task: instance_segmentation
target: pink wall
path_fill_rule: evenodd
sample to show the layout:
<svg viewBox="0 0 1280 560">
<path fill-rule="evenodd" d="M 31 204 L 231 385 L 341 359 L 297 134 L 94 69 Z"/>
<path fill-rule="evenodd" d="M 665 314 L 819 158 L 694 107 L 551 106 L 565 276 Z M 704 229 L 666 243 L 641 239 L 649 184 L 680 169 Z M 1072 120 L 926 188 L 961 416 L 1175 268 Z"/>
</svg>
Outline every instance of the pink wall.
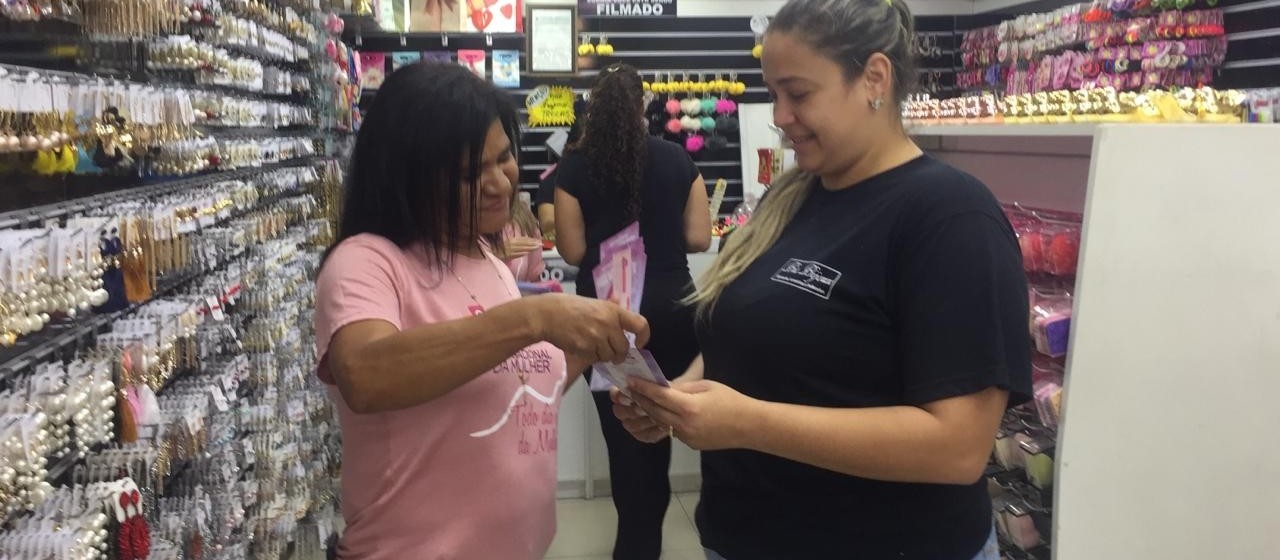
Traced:
<svg viewBox="0 0 1280 560">
<path fill-rule="evenodd" d="M 920 140 L 921 146 L 932 155 L 979 178 L 1004 202 L 1017 202 L 1030 206 L 1082 213 L 1084 208 L 1092 141 L 1091 137 L 1038 137 L 1031 141 L 1026 138 L 1010 137 L 969 136 L 965 137 L 926 138 Z"/>
</svg>

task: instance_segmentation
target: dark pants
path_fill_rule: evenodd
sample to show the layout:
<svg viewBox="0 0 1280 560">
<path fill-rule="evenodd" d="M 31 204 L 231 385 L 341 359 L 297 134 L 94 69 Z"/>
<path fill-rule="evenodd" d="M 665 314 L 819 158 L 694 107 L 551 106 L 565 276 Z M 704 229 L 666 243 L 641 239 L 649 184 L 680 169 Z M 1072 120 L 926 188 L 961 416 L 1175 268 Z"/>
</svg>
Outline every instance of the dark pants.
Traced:
<svg viewBox="0 0 1280 560">
<path fill-rule="evenodd" d="M 671 455 L 671 441 L 667 440 L 654 444 L 641 443 L 629 434 L 613 413 L 609 394 L 605 392 L 592 393 L 601 422 L 608 450 L 609 468 L 613 501 L 619 518 L 613 556 L 614 560 L 657 560 L 661 554 L 663 521 L 670 502 L 670 485 L 668 474 Z"/>
<path fill-rule="evenodd" d="M 619 519 L 613 556 L 614 560 L 659 560 L 662 547 L 662 524 L 672 496 L 668 477 L 671 454 L 671 442 L 667 440 L 654 444 L 641 443 L 629 434 L 613 413 L 609 393 L 593 393 L 608 451 L 611 484 L 614 503 Z M 699 352 L 694 327 L 694 309 L 677 304 L 691 292 L 692 280 L 686 269 L 668 273 L 651 272 L 646 277 L 641 312 L 651 327 L 651 338 L 647 347 L 668 379 L 682 375 Z M 594 285 L 579 284 L 579 295 L 595 297 Z"/>
</svg>

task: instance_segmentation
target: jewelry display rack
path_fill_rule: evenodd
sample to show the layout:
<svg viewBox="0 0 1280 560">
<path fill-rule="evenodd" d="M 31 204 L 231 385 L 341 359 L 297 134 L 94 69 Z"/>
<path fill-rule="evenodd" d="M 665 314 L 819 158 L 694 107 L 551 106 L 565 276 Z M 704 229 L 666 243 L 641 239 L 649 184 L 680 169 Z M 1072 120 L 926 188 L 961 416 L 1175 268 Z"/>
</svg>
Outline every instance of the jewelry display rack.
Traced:
<svg viewBox="0 0 1280 560">
<path fill-rule="evenodd" d="M 22 0 L 0 8 L 0 284 L 0 557 L 38 557 L 54 551 L 77 558 L 160 559 L 323 558 L 334 528 L 341 446 L 330 403 L 314 374 L 312 281 L 323 250 L 332 239 L 342 176 L 338 158 L 351 139 L 333 64 L 325 55 L 326 15 L 289 0 L 98 1 Z"/>
</svg>

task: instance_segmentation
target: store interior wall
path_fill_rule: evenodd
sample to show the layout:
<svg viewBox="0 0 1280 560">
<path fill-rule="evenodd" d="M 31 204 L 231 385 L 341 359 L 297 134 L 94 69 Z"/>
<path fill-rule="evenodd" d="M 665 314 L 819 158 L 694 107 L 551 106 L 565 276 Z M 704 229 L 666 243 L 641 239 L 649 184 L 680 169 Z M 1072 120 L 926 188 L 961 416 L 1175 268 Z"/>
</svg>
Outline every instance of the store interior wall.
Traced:
<svg viewBox="0 0 1280 560">
<path fill-rule="evenodd" d="M 678 4 L 678 17 L 708 17 L 772 15 L 785 4 L 785 0 L 680 0 Z M 997 4 L 994 0 L 987 2 L 975 2 L 971 0 L 918 0 L 909 3 L 915 15 L 945 15 L 972 14 L 986 3 Z M 528 5 L 577 5 L 577 0 L 527 0 Z M 1004 4 L 1012 4 L 1023 3 L 1019 0 L 1005 0 Z"/>
</svg>

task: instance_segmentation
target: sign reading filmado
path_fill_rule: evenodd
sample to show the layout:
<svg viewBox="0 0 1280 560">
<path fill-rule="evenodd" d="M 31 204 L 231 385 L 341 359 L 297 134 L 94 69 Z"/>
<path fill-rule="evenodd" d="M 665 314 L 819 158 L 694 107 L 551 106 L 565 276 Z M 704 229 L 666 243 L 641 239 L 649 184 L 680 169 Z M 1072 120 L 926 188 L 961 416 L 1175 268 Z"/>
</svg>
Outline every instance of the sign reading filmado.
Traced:
<svg viewBox="0 0 1280 560">
<path fill-rule="evenodd" d="M 580 16 L 610 16 L 633 17 L 660 17 L 664 16 L 673 17 L 677 15 L 677 0 L 578 0 L 579 12 Z"/>
</svg>

